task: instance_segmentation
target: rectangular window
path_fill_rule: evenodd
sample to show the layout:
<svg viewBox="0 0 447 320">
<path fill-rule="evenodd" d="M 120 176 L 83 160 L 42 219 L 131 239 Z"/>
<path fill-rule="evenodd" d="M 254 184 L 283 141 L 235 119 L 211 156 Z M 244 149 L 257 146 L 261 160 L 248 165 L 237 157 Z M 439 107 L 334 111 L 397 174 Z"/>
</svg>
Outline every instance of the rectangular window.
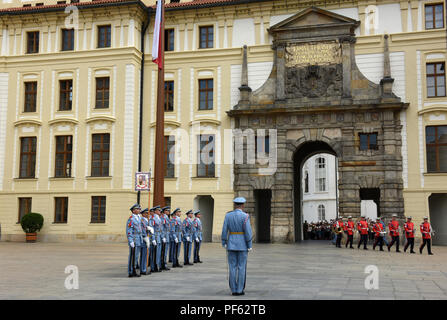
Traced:
<svg viewBox="0 0 447 320">
<path fill-rule="evenodd" d="M 55 168 L 55 177 L 71 177 L 72 159 L 72 136 L 56 136 L 56 145 Z"/>
<path fill-rule="evenodd" d="M 174 111 L 174 81 L 165 81 L 165 110 L 166 112 L 170 112 Z"/>
<path fill-rule="evenodd" d="M 171 197 L 164 197 L 165 206 L 169 206 L 170 208 L 171 204 Z M 171 212 L 173 211 L 171 207 Z"/>
<path fill-rule="evenodd" d="M 31 32 L 27 32 L 27 53 L 38 53 L 39 51 L 39 31 L 35 31 Z"/>
<path fill-rule="evenodd" d="M 98 48 L 103 48 L 110 47 L 111 45 L 111 26 L 109 25 L 105 25 L 107 26 L 98 26 Z"/>
<path fill-rule="evenodd" d="M 175 143 L 174 136 L 164 136 L 164 160 L 165 158 L 164 165 L 165 177 L 170 178 L 174 177 L 175 167 Z"/>
<path fill-rule="evenodd" d="M 213 79 L 203 79 L 199 80 L 199 110 L 212 110 L 213 108 Z"/>
<path fill-rule="evenodd" d="M 56 197 L 55 200 L 55 212 L 54 223 L 67 223 L 68 205 L 68 197 Z"/>
<path fill-rule="evenodd" d="M 109 161 L 110 139 L 110 134 L 92 134 L 92 161 L 91 176 L 109 176 Z"/>
<path fill-rule="evenodd" d="M 62 29 L 62 51 L 67 51 L 74 50 L 74 29 Z"/>
<path fill-rule="evenodd" d="M 34 178 L 35 176 L 36 149 L 36 145 L 37 137 L 23 137 L 21 138 L 20 161 L 20 169 L 19 178 Z"/>
<path fill-rule="evenodd" d="M 109 106 L 109 94 L 110 78 L 108 77 L 99 77 L 101 78 L 96 78 L 96 102 L 95 107 L 98 108 L 108 108 Z"/>
<path fill-rule="evenodd" d="M 446 93 L 445 82 L 445 62 L 440 62 L 438 63 L 427 63 L 426 67 L 427 85 L 427 97 L 445 97 Z"/>
<path fill-rule="evenodd" d="M 198 135 L 198 154 L 197 177 L 215 177 L 215 163 L 214 159 L 215 147 L 215 139 L 214 135 Z"/>
<path fill-rule="evenodd" d="M 37 91 L 37 82 L 25 82 L 25 97 L 24 112 L 36 112 Z"/>
<path fill-rule="evenodd" d="M 71 79 L 69 80 L 61 80 L 59 81 L 60 85 L 60 98 L 59 111 L 67 111 L 72 110 L 73 89 L 72 85 L 72 81 Z"/>
<path fill-rule="evenodd" d="M 264 135 L 266 136 L 256 136 L 255 151 L 256 155 L 259 151 L 259 153 L 265 153 L 267 156 L 269 153 L 269 135 Z"/>
<path fill-rule="evenodd" d="M 442 2 L 441 4 L 433 4 L 425 5 L 425 28 L 428 29 L 435 29 L 444 28 L 444 10 Z"/>
<path fill-rule="evenodd" d="M 359 133 L 360 145 L 360 150 L 364 151 L 365 150 L 378 150 L 377 137 L 377 133 Z"/>
<path fill-rule="evenodd" d="M 92 202 L 91 219 L 91 223 L 105 223 L 106 203 L 106 197 L 104 196 L 92 196 Z"/>
<path fill-rule="evenodd" d="M 18 198 L 19 202 L 18 223 L 19 221 L 19 224 L 23 216 L 31 212 L 32 200 L 32 198 L 28 198 L 28 197 L 26 198 Z"/>
<path fill-rule="evenodd" d="M 199 48 L 213 48 L 214 32 L 213 26 L 204 26 L 199 28 L 200 36 L 200 43 Z"/>
<path fill-rule="evenodd" d="M 426 142 L 427 164 L 427 172 L 447 172 L 447 125 L 442 126 L 426 126 Z"/>
<path fill-rule="evenodd" d="M 174 29 L 166 29 L 165 32 L 165 51 L 174 51 Z"/>
<path fill-rule="evenodd" d="M 320 158 L 315 159 L 315 180 L 316 188 L 315 186 L 316 191 L 321 192 L 325 192 L 326 190 L 326 159 L 322 157 L 318 157 Z"/>
</svg>

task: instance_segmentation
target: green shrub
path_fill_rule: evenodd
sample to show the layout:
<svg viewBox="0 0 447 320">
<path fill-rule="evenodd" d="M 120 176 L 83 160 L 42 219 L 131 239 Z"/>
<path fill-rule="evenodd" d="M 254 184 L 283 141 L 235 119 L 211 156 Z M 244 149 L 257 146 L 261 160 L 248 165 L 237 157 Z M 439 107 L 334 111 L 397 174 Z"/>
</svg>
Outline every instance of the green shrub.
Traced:
<svg viewBox="0 0 447 320">
<path fill-rule="evenodd" d="M 20 222 L 23 230 L 27 233 L 33 233 L 37 231 L 40 231 L 43 225 L 44 219 L 42 215 L 38 213 L 32 213 L 32 212 L 23 216 Z"/>
</svg>

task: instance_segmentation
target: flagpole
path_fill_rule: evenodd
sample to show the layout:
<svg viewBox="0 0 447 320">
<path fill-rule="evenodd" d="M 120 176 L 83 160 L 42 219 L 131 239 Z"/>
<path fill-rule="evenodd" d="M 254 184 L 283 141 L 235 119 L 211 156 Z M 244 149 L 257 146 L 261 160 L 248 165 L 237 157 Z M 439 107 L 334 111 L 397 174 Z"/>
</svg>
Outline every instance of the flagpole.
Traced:
<svg viewBox="0 0 447 320">
<path fill-rule="evenodd" d="M 164 206 L 164 97 L 164 40 L 165 42 L 164 35 L 165 35 L 164 28 L 164 0 L 157 0 L 161 2 L 161 15 L 160 40 L 160 48 L 159 50 L 161 58 L 161 68 L 158 66 L 158 76 L 157 99 L 156 129 L 155 154 L 154 183 L 153 205 L 157 205 Z"/>
</svg>

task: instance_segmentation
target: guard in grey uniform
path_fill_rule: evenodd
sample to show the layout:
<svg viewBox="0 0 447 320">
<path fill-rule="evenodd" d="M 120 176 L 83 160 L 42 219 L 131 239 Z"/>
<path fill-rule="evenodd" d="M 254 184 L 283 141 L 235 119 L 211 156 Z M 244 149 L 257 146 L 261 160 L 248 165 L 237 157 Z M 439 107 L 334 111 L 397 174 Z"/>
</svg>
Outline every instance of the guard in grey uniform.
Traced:
<svg viewBox="0 0 447 320">
<path fill-rule="evenodd" d="M 130 208 L 132 215 L 128 218 L 126 226 L 126 233 L 128 241 L 129 248 L 128 271 L 128 277 L 140 277 L 140 274 L 136 274 L 136 262 L 138 258 L 136 252 L 140 251 L 143 242 L 142 233 L 141 222 L 138 215 L 141 210 L 140 204 L 135 204 Z"/>
<path fill-rule="evenodd" d="M 167 265 L 167 255 L 169 248 L 169 240 L 170 220 L 168 215 L 169 215 L 170 208 L 171 207 L 167 206 L 161 209 L 162 213 L 161 217 L 160 215 L 162 230 L 162 243 L 161 264 L 161 270 L 166 270 L 166 271 L 170 270 Z"/>
<path fill-rule="evenodd" d="M 181 230 L 182 226 L 181 224 L 181 220 L 177 214 L 177 213 L 181 214 L 180 208 L 176 208 L 172 213 L 171 222 L 171 234 L 170 253 L 172 260 L 172 267 L 174 268 L 178 267 L 182 267 L 178 262 L 179 251 L 178 248 L 180 247 L 181 241 Z"/>
<path fill-rule="evenodd" d="M 223 247 L 227 250 L 227 254 L 229 267 L 229 284 L 232 294 L 237 296 L 246 294 L 244 292 L 246 280 L 246 269 L 248 252 L 252 251 L 252 232 L 250 222 L 249 215 L 243 211 L 244 205 L 246 201 L 243 197 L 234 198 L 234 210 L 227 213 L 224 221 L 221 238 Z"/>
<path fill-rule="evenodd" d="M 182 224 L 182 228 L 184 247 L 184 265 L 192 265 L 192 263 L 190 263 L 190 257 L 192 244 L 193 226 L 192 218 L 193 212 L 194 211 L 190 210 L 186 212 L 187 217 L 184 220 Z"/>
<path fill-rule="evenodd" d="M 202 223 L 200 219 L 201 215 L 200 210 L 196 210 L 198 211 L 194 212 L 195 218 L 193 221 L 194 227 L 194 263 L 203 263 L 200 259 L 200 255 L 199 254 L 202 241 Z"/>
</svg>

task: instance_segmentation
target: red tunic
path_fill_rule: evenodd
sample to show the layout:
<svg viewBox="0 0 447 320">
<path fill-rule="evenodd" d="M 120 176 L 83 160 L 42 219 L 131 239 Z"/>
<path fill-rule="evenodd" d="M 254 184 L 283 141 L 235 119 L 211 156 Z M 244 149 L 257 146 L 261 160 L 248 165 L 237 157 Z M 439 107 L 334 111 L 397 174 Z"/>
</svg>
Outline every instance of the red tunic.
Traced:
<svg viewBox="0 0 447 320">
<path fill-rule="evenodd" d="M 363 220 L 358 223 L 358 228 L 361 234 L 363 235 L 367 235 L 368 233 L 368 225 L 367 221 L 366 221 Z"/>
<path fill-rule="evenodd" d="M 355 226 L 353 221 L 347 221 L 345 225 L 345 229 L 348 233 L 348 235 L 353 235 L 354 233 L 354 228 Z"/>
<path fill-rule="evenodd" d="M 431 226 L 429 222 L 424 222 L 420 225 L 420 229 L 422 234 L 423 239 L 431 239 L 431 233 L 430 235 L 431 230 Z"/>
<path fill-rule="evenodd" d="M 380 223 L 375 223 L 373 226 L 373 232 L 375 232 L 375 237 L 379 237 L 380 236 L 380 232 L 383 231 L 383 225 L 379 222 Z"/>
<path fill-rule="evenodd" d="M 409 238 L 414 238 L 414 223 L 412 222 L 407 222 L 404 224 L 404 228 L 406 233 L 406 237 Z"/>
<path fill-rule="evenodd" d="M 398 227 L 399 229 L 399 222 L 396 220 L 392 221 L 389 224 L 390 235 L 393 236 L 399 236 L 399 232 Z"/>
</svg>

